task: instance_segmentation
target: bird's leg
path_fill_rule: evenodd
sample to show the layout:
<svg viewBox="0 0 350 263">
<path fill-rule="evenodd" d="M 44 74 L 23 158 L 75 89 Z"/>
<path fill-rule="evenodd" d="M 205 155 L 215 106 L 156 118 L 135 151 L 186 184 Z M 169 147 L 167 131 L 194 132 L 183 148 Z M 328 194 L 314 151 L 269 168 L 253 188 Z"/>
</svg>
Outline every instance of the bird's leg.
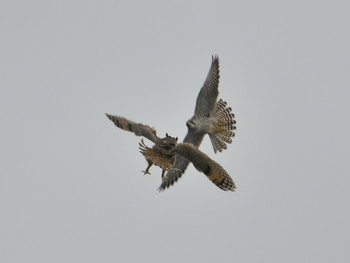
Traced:
<svg viewBox="0 0 350 263">
<path fill-rule="evenodd" d="M 217 126 L 214 128 L 214 133 L 223 133 L 225 130 Z"/>
<path fill-rule="evenodd" d="M 226 124 L 224 122 L 219 120 L 219 121 L 216 122 L 215 125 L 221 127 L 219 126 L 223 126 Z"/>
<path fill-rule="evenodd" d="M 149 171 L 150 167 L 154 164 L 150 161 L 148 160 L 147 159 L 148 165 L 145 171 L 141 171 L 145 174 L 143 175 L 147 174 L 151 174 Z"/>
</svg>

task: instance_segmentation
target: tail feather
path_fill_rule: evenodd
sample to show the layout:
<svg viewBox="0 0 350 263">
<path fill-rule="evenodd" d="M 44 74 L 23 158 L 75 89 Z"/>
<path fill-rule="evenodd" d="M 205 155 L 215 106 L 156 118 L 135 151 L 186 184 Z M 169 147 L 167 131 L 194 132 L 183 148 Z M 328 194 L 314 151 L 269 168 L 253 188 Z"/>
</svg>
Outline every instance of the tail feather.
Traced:
<svg viewBox="0 0 350 263">
<path fill-rule="evenodd" d="M 231 137 L 235 136 L 234 130 L 236 129 L 234 117 L 234 113 L 231 113 L 232 109 L 229 107 L 227 107 L 227 103 L 221 99 L 216 103 L 212 116 L 215 120 L 212 133 L 209 134 L 213 147 L 215 154 L 218 150 L 220 152 L 227 148 L 227 143 L 231 143 L 232 141 Z"/>
<path fill-rule="evenodd" d="M 209 134 L 210 139 L 213 146 L 213 147 L 215 154 L 217 151 L 221 152 L 222 150 L 227 149 L 227 144 L 220 138 L 215 134 Z"/>
<path fill-rule="evenodd" d="M 223 141 L 227 143 L 232 143 L 232 141 L 231 137 L 233 136 L 233 132 L 231 132 L 228 134 L 220 133 L 216 134 L 217 137 Z"/>
</svg>

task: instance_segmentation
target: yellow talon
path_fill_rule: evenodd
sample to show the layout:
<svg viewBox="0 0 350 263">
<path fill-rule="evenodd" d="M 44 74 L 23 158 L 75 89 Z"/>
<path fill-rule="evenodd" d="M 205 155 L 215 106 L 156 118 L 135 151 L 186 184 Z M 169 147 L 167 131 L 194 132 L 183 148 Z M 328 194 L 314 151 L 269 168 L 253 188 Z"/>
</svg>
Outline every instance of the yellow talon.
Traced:
<svg viewBox="0 0 350 263">
<path fill-rule="evenodd" d="M 220 121 L 218 121 L 217 123 L 216 121 L 216 126 L 224 126 L 225 123 Z"/>
<path fill-rule="evenodd" d="M 226 130 L 218 128 L 214 130 L 214 133 L 221 133 L 225 131 Z"/>
</svg>

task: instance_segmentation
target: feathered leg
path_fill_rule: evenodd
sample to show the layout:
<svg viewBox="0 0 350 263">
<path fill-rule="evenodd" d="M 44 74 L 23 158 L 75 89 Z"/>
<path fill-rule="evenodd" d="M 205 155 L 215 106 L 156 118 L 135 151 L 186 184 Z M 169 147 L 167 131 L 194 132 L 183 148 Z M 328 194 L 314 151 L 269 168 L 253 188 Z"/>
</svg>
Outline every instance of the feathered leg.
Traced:
<svg viewBox="0 0 350 263">
<path fill-rule="evenodd" d="M 143 175 L 147 174 L 151 174 L 149 171 L 150 167 L 154 164 L 149 160 L 147 159 L 148 166 L 147 167 L 145 171 L 141 171 L 145 174 Z"/>
</svg>

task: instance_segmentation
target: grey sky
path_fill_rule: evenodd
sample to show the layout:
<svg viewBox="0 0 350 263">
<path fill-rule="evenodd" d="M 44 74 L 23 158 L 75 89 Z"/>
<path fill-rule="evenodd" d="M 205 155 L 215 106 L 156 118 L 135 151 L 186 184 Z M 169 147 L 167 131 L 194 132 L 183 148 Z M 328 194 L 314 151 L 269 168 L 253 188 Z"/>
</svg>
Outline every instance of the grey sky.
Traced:
<svg viewBox="0 0 350 263">
<path fill-rule="evenodd" d="M 0 108 L 1 126 L 0 151 L 0 262 L 285 262 L 350 262 L 349 154 L 349 105 L 350 69 L 349 4 L 344 1 L 85 1 L 0 1 Z M 104 116 L 105 111 L 156 127 L 159 135 L 167 133 L 182 139 L 187 131 L 185 123 L 193 114 L 196 97 L 209 69 L 212 54 L 219 54 L 221 68 L 220 95 L 232 108 L 237 120 L 237 134 L 226 152 L 214 154 L 208 137 L 200 148 L 222 165 L 233 178 L 237 186 L 237 192 L 223 192 L 191 166 L 175 186 L 163 193 L 158 192 L 161 170 L 154 166 L 149 177 L 141 174 L 147 163 L 137 149 L 140 138 L 118 129 Z"/>
</svg>

